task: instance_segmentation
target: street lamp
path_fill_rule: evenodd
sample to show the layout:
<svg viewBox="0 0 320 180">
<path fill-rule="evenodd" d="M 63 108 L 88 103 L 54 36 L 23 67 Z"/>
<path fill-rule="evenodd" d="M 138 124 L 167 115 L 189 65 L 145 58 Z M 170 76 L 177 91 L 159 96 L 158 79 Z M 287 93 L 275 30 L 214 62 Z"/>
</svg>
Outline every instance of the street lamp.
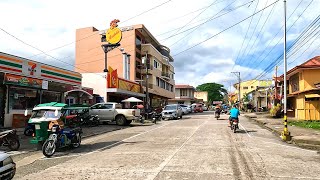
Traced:
<svg viewBox="0 0 320 180">
<path fill-rule="evenodd" d="M 105 54 L 105 69 L 102 71 L 107 72 L 108 72 L 107 59 L 107 53 L 117 47 L 120 46 L 120 43 L 116 43 L 118 44 L 103 44 L 101 45 L 103 50 Z"/>
</svg>

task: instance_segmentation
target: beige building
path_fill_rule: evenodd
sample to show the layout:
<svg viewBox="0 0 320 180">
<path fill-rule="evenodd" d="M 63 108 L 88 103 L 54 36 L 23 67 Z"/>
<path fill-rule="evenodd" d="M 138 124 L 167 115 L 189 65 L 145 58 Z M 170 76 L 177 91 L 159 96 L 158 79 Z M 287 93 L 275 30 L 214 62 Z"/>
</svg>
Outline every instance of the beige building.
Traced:
<svg viewBox="0 0 320 180">
<path fill-rule="evenodd" d="M 174 68 L 171 63 L 174 61 L 170 54 L 170 49 L 160 44 L 144 25 L 140 24 L 140 25 L 129 26 L 120 28 L 122 32 L 122 39 L 119 47 L 112 50 L 107 54 L 108 64 L 111 68 L 117 72 L 117 76 L 119 79 L 119 85 L 123 87 L 110 88 L 106 88 L 106 92 L 99 90 L 102 96 L 104 96 L 106 101 L 119 101 L 127 97 L 132 96 L 143 98 L 146 90 L 146 69 L 144 65 L 142 65 L 142 57 L 147 57 L 149 66 L 148 75 L 149 73 L 148 84 L 150 96 L 149 102 L 154 107 L 167 103 L 167 100 L 175 97 L 174 92 Z M 93 27 L 76 29 L 76 59 L 75 64 L 78 72 L 85 74 L 85 76 L 90 77 L 87 73 L 102 73 L 105 66 L 105 55 L 102 47 L 101 36 L 104 32 L 104 30 L 100 31 Z M 90 78 L 86 78 L 83 82 L 87 85 L 92 84 L 88 87 L 94 86 L 94 83 L 90 82 Z M 144 88 L 137 88 L 138 84 L 136 83 L 141 83 Z M 93 89 L 101 88 L 99 86 Z M 132 86 L 135 91 L 132 92 Z M 140 89 L 138 93 L 136 89 Z"/>
<path fill-rule="evenodd" d="M 272 81 L 270 80 L 247 80 L 249 81 L 244 81 L 240 83 L 240 99 L 243 99 L 244 95 L 249 93 L 255 90 L 259 87 L 263 86 L 264 87 L 268 87 L 272 85 Z M 238 91 L 239 87 L 239 83 L 236 84 L 234 84 L 235 92 L 236 96 L 235 96 L 237 101 L 238 100 L 238 96 L 239 92 Z"/>
<path fill-rule="evenodd" d="M 193 86 L 187 85 L 175 85 L 175 98 L 173 99 L 169 99 L 169 104 L 184 104 L 189 105 L 193 103 L 195 103 L 194 92 L 195 94 L 195 88 Z"/>
<path fill-rule="evenodd" d="M 206 91 L 197 91 L 195 92 L 194 93 L 194 97 L 197 99 L 201 99 L 205 105 L 206 104 L 208 103 L 208 92 Z"/>
</svg>

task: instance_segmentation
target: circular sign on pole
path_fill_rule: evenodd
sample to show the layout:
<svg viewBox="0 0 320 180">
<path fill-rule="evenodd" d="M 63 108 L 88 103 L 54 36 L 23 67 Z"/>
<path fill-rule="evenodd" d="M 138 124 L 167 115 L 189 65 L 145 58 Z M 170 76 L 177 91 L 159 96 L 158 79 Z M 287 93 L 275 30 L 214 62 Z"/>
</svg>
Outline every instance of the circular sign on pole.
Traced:
<svg viewBox="0 0 320 180">
<path fill-rule="evenodd" d="M 122 32 L 119 28 L 115 27 L 111 28 L 113 27 L 109 28 L 106 32 L 106 41 L 110 43 L 111 44 L 116 44 L 120 42 L 122 38 Z"/>
</svg>

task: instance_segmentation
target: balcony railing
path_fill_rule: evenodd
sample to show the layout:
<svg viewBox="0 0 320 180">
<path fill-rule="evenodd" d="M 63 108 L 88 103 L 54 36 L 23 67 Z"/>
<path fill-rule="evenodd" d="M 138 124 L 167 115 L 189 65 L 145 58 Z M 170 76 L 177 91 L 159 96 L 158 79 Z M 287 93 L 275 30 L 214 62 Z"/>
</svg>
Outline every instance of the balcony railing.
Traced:
<svg viewBox="0 0 320 180">
<path fill-rule="evenodd" d="M 148 83 L 148 87 L 149 89 L 153 89 L 153 84 L 152 83 Z M 147 82 L 146 84 L 146 82 L 142 82 L 142 86 L 146 87 Z"/>
<path fill-rule="evenodd" d="M 171 74 L 164 72 L 162 72 L 161 75 L 162 77 L 171 78 Z"/>
</svg>

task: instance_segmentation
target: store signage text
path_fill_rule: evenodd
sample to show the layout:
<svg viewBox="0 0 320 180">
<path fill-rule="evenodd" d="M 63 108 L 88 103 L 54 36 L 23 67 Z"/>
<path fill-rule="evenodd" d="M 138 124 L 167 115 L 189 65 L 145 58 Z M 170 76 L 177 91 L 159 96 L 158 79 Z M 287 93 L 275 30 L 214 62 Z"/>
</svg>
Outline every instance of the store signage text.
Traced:
<svg viewBox="0 0 320 180">
<path fill-rule="evenodd" d="M 5 82 L 6 84 L 10 84 L 22 86 L 25 86 L 38 88 L 42 88 L 42 80 L 35 79 L 21 76 L 16 75 L 6 74 L 5 77 Z"/>
<path fill-rule="evenodd" d="M 118 26 L 117 23 L 120 22 L 118 19 L 116 19 L 112 21 L 111 20 L 110 27 L 106 32 L 106 41 L 110 43 L 111 44 L 116 44 L 120 42 L 122 38 L 122 31 L 116 26 Z"/>
<path fill-rule="evenodd" d="M 123 79 L 118 77 L 117 70 L 115 70 L 110 67 L 108 68 L 107 83 L 107 87 L 110 88 L 115 88 L 124 90 L 133 92 L 140 93 L 140 85 L 136 83 Z"/>
</svg>

